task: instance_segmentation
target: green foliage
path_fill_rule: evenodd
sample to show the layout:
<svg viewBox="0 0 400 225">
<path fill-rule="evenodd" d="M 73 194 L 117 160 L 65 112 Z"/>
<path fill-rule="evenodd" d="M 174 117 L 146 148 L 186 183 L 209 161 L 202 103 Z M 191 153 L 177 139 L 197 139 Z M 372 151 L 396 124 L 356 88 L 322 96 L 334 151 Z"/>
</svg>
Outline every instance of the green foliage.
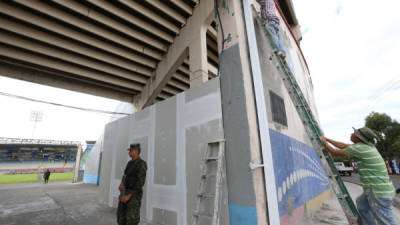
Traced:
<svg viewBox="0 0 400 225">
<path fill-rule="evenodd" d="M 376 133 L 379 138 L 378 142 L 377 142 L 376 146 L 383 158 L 389 159 L 396 158 L 400 158 L 400 123 L 392 119 L 391 117 L 384 113 L 371 112 L 365 119 L 365 126 L 371 128 Z"/>
<path fill-rule="evenodd" d="M 42 182 L 43 182 L 43 179 L 39 181 L 37 179 L 38 176 L 37 173 L 33 173 L 29 174 L 12 174 L 0 175 L 0 184 L 21 183 Z M 72 180 L 73 178 L 73 172 L 68 172 L 64 173 L 51 173 L 49 180 L 49 182 L 56 181 Z"/>
</svg>

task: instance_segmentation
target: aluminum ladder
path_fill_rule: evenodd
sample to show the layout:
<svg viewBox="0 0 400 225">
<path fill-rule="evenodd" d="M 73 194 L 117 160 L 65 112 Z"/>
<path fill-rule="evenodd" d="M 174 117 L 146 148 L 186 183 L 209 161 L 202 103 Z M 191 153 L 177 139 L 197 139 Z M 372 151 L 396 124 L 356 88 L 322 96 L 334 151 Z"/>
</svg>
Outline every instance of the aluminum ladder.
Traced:
<svg viewBox="0 0 400 225">
<path fill-rule="evenodd" d="M 222 191 L 223 189 L 223 181 L 225 176 L 225 140 L 218 140 L 220 141 L 209 142 L 201 163 L 201 179 L 198 191 L 197 196 L 196 204 L 192 219 L 192 225 L 198 225 L 201 218 L 208 220 L 206 224 L 215 225 L 219 225 L 220 221 L 222 197 L 223 195 Z M 213 200 L 213 208 L 212 213 L 205 212 L 204 207 L 207 202 L 207 198 L 209 200 Z M 211 182 L 214 176 L 215 178 L 215 189 Z"/>
<path fill-rule="evenodd" d="M 282 80 L 298 113 L 313 144 L 314 149 L 321 149 L 316 151 L 316 152 L 319 157 L 327 175 L 330 181 L 331 187 L 335 194 L 347 218 L 350 225 L 362 224 L 359 213 L 355 205 L 336 168 L 332 157 L 328 151 L 319 151 L 325 148 L 323 143 L 319 137 L 324 135 L 319 126 L 318 122 L 315 118 L 310 107 L 301 90 L 297 82 L 285 60 L 280 57 L 275 51 L 274 54 L 280 66 L 278 68 L 282 71 L 281 75 L 283 76 Z M 323 159 L 327 160 L 325 163 Z"/>
</svg>

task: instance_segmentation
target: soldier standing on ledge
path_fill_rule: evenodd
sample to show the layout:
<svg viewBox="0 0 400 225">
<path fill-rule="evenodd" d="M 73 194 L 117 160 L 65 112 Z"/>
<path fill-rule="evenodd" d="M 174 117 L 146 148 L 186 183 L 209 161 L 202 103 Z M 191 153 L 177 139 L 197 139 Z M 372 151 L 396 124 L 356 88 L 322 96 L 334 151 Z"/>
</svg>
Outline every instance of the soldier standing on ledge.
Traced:
<svg viewBox="0 0 400 225">
<path fill-rule="evenodd" d="M 137 144 L 131 144 L 129 149 L 127 149 L 131 158 L 126 167 L 124 173 L 121 183 L 119 187 L 120 193 L 118 208 L 117 213 L 117 221 L 119 225 L 138 225 L 140 221 L 140 211 L 141 201 L 143 193 L 143 187 L 145 183 L 146 177 L 147 165 L 145 161 L 140 158 L 140 153 L 141 151 L 140 144 L 136 143 Z"/>
</svg>

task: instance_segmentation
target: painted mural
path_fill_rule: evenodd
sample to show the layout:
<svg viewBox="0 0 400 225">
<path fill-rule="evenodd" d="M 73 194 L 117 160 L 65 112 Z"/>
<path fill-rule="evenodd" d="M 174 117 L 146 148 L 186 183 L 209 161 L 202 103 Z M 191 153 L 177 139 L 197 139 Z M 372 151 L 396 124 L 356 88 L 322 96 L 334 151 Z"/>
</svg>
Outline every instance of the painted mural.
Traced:
<svg viewBox="0 0 400 225">
<path fill-rule="evenodd" d="M 308 202 L 324 193 L 329 187 L 329 181 L 321 164 L 318 157 L 313 148 L 285 135 L 273 130 L 270 130 L 271 143 L 275 170 L 276 187 L 278 195 L 279 214 L 284 221 L 286 215 L 291 215 L 303 210 L 304 205 Z"/>
</svg>

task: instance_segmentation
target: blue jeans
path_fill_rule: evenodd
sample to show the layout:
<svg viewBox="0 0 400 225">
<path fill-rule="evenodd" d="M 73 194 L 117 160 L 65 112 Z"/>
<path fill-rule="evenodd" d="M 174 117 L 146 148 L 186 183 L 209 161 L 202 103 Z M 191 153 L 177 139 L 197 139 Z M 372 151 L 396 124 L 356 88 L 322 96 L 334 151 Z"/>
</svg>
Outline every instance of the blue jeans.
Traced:
<svg viewBox="0 0 400 225">
<path fill-rule="evenodd" d="M 396 225 L 393 214 L 392 209 L 392 198 L 376 198 L 371 190 L 369 194 L 364 193 L 359 196 L 356 201 L 358 210 L 362 219 L 363 225 Z"/>
<path fill-rule="evenodd" d="M 286 52 L 281 38 L 279 32 L 279 25 L 277 22 L 273 21 L 269 21 L 265 26 L 265 28 L 270 35 L 272 39 L 274 47 L 276 48 L 276 50 L 283 52 L 286 56 Z"/>
</svg>

